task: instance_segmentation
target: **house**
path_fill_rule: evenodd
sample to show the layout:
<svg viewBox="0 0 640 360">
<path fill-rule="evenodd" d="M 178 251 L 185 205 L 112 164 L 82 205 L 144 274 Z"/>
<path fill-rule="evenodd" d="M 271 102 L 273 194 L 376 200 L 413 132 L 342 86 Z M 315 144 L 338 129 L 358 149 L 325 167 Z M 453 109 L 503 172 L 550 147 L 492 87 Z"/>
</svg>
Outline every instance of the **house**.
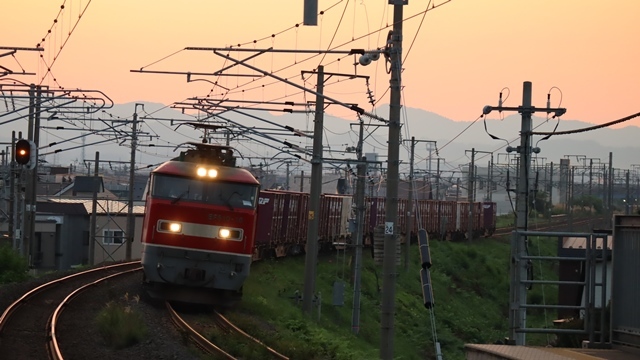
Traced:
<svg viewBox="0 0 640 360">
<path fill-rule="evenodd" d="M 32 266 L 37 269 L 54 270 L 70 269 L 73 265 L 86 263 L 87 233 L 89 226 L 87 210 L 80 204 L 62 204 L 46 202 L 39 202 L 35 205 L 37 210 L 35 222 L 35 240 L 31 243 L 33 258 Z"/>
<path fill-rule="evenodd" d="M 126 244 L 125 240 L 127 227 L 128 209 L 128 203 L 123 201 L 106 199 L 98 199 L 95 205 L 96 229 L 93 257 L 95 263 L 112 262 L 126 260 Z M 83 253 L 82 264 L 89 264 L 90 223 L 94 205 L 92 200 L 50 198 L 49 205 L 67 206 L 71 204 L 81 205 L 86 212 L 86 225 L 83 229 L 82 240 Z M 134 204 L 133 208 L 134 222 L 135 226 L 131 253 L 132 259 L 140 259 L 142 250 L 140 241 L 141 237 L 144 213 L 144 204 Z M 63 240 L 63 243 L 78 243 L 78 238 L 68 238 Z"/>
<path fill-rule="evenodd" d="M 8 216 L 0 220 L 0 232 L 3 241 L 23 252 L 31 253 L 30 263 L 34 269 L 45 270 L 65 270 L 77 265 L 88 264 L 91 235 L 90 226 L 93 214 L 95 214 L 96 230 L 93 255 L 94 263 L 119 261 L 125 259 L 126 247 L 125 238 L 128 214 L 128 202 L 118 200 L 117 196 L 105 188 L 102 177 L 84 176 L 68 177 L 62 182 L 38 182 L 36 189 L 37 197 L 33 240 L 27 236 L 23 238 L 27 243 L 16 242 L 10 235 L 11 225 Z M 140 258 L 141 252 L 140 238 L 144 212 L 144 202 L 134 202 L 133 211 L 135 227 L 131 253 L 133 259 Z M 97 200 L 94 206 L 93 195 L 94 189 L 97 190 Z M 19 234 L 21 229 L 14 227 L 13 234 Z M 1 213 L 8 214 L 8 210 Z"/>
<path fill-rule="evenodd" d="M 100 198 L 116 200 L 118 197 L 110 191 L 105 188 L 103 179 L 100 175 L 97 179 L 93 176 L 76 176 L 72 181 L 68 183 L 53 195 L 59 197 L 92 198 L 94 189 L 96 185 L 98 186 L 97 191 L 97 196 Z M 96 184 L 93 182 L 95 181 L 99 182 Z"/>
</svg>

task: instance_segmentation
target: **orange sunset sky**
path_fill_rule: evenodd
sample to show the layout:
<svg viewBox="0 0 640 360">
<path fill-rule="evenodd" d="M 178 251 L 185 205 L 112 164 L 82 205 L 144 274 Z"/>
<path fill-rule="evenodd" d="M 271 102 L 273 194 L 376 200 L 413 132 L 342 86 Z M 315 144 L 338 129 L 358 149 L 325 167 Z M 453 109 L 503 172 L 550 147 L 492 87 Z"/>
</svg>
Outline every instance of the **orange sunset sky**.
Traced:
<svg viewBox="0 0 640 360">
<path fill-rule="evenodd" d="M 213 72 L 225 66 L 224 60 L 209 52 L 178 51 L 188 46 L 219 47 L 249 42 L 244 48 L 315 49 L 375 48 L 383 46 L 392 21 L 393 7 L 385 0 L 319 0 L 318 10 L 328 10 L 318 18 L 318 26 L 293 27 L 303 19 L 303 0 L 243 0 L 225 1 L 203 0 L 176 1 L 160 0 L 3 0 L 0 46 L 33 47 L 53 28 L 43 43 L 42 61 L 35 52 L 21 52 L 0 58 L 0 65 L 15 71 L 37 72 L 39 76 L 11 76 L 23 82 L 103 91 L 116 103 L 146 101 L 167 104 L 197 95 L 206 95 L 212 86 L 205 82 L 187 83 L 185 76 L 131 73 L 131 69 Z M 406 106 L 424 109 L 454 120 L 475 120 L 485 104 L 497 105 L 500 89 L 509 88 L 511 96 L 504 105 L 519 106 L 522 100 L 522 81 L 533 82 L 533 105 L 543 107 L 550 88 L 558 87 L 551 92 L 551 104 L 569 109 L 563 119 L 576 119 L 598 124 L 614 120 L 640 111 L 640 40 L 640 0 L 597 0 L 465 0 L 439 1 L 411 0 L 404 8 L 404 19 L 419 14 L 404 23 L 404 44 L 403 101 Z M 271 72 L 295 63 L 299 63 L 276 74 L 299 81 L 301 70 L 310 71 L 322 63 L 326 71 L 346 73 L 354 71 L 354 58 L 342 55 L 317 56 L 305 61 L 306 54 L 263 54 L 250 63 Z M 291 96 L 299 90 L 270 80 L 270 85 L 253 90 L 242 77 L 208 78 L 237 91 L 230 97 L 262 101 Z M 325 94 L 345 102 L 354 102 L 370 111 L 364 81 L 350 80 L 327 86 Z M 388 79 L 383 60 L 364 67 L 357 67 L 358 74 L 370 76 L 370 87 L 380 104 L 388 104 Z M 349 110 L 331 107 L 332 115 L 354 118 Z M 420 15 L 429 3 L 437 6 L 424 16 Z M 229 72 L 239 74 L 249 70 L 235 68 Z M 315 80 L 311 76 L 305 85 L 312 88 Z M 46 63 L 53 64 L 50 74 L 46 74 Z M 625 124 L 640 125 L 640 119 Z M 254 45 L 250 41 L 265 38 Z M 78 23 L 79 13 L 86 9 Z M 274 37 L 269 36 L 290 28 Z M 379 113 L 388 115 L 386 108 Z"/>
</svg>

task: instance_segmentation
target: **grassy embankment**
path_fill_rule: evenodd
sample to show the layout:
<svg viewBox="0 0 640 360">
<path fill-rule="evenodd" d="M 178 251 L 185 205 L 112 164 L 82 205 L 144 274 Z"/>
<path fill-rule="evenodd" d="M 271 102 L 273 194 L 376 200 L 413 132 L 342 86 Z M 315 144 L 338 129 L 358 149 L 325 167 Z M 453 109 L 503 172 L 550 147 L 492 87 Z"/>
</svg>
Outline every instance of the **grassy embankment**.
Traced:
<svg viewBox="0 0 640 360">
<path fill-rule="evenodd" d="M 380 310 L 382 295 L 382 266 L 374 264 L 370 251 L 365 249 L 363 264 L 360 333 L 356 336 L 351 333 L 353 289 L 350 276 L 350 254 L 321 256 L 318 263 L 316 288 L 322 295 L 320 317 L 316 308 L 311 316 L 303 316 L 300 302 L 295 299 L 296 291 L 303 292 L 304 257 L 287 258 L 257 262 L 252 266 L 252 273 L 244 288 L 244 298 L 239 308 L 244 314 L 229 314 L 230 319 L 244 329 L 293 359 L 374 359 L 379 357 L 380 331 Z M 509 255 L 510 251 L 507 241 L 496 239 L 479 239 L 471 243 L 430 241 L 433 263 L 431 274 L 435 304 L 434 309 L 436 332 L 445 359 L 464 359 L 464 343 L 492 343 L 508 336 Z M 395 337 L 395 359 L 435 359 L 434 338 L 430 317 L 431 312 L 424 308 L 419 275 L 420 261 L 417 245 L 412 245 L 410 269 L 407 273 L 400 265 L 396 288 Z M 557 303 L 557 287 L 537 286 L 528 292 L 529 303 Z M 551 326 L 556 314 L 529 310 L 527 327 Z M 530 254 L 555 255 L 557 245 L 554 241 L 531 239 Z M 549 264 L 534 263 L 535 278 L 557 279 L 557 269 Z M 344 306 L 332 306 L 332 290 L 334 281 L 345 280 Z M 533 345 L 546 345 L 552 337 L 529 335 L 526 340 Z"/>
</svg>

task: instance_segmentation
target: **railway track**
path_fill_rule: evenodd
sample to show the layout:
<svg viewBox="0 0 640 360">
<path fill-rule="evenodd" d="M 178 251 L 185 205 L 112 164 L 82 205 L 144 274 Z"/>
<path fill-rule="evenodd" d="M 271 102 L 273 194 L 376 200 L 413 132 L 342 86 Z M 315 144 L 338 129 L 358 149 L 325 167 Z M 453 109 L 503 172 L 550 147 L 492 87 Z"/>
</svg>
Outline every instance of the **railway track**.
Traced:
<svg viewBox="0 0 640 360">
<path fill-rule="evenodd" d="M 135 261 L 96 268 L 70 275 L 41 285 L 26 293 L 7 308 L 0 317 L 0 353 L 3 359 L 62 359 L 56 336 L 56 323 L 65 306 L 80 292 L 106 279 L 140 270 L 140 261 Z M 32 341 L 24 341 L 28 338 Z"/>
<path fill-rule="evenodd" d="M 210 341 L 194 326 L 190 325 L 189 322 L 179 315 L 177 311 L 167 302 L 166 306 L 174 323 L 186 337 L 202 350 L 207 353 L 225 359 L 233 360 L 237 358 Z M 280 359 L 287 360 L 288 358 L 237 327 L 218 312 L 214 311 L 212 317 L 213 322 L 222 330 L 229 334 L 233 334 L 238 337 L 243 341 L 252 343 L 256 346 L 261 349 L 263 353 L 268 354 L 274 359 Z"/>
<path fill-rule="evenodd" d="M 554 222 L 550 224 L 535 224 L 530 226 L 528 230 L 535 231 L 544 231 L 556 229 L 561 228 L 568 226 L 569 222 L 565 220 L 558 222 Z M 605 218 L 601 217 L 597 217 L 597 218 L 577 219 L 572 222 L 572 226 L 577 226 L 590 223 L 597 223 L 601 222 Z M 500 237 L 508 235 L 517 228 L 513 225 L 512 227 L 498 228 L 492 236 L 493 237 Z"/>
</svg>

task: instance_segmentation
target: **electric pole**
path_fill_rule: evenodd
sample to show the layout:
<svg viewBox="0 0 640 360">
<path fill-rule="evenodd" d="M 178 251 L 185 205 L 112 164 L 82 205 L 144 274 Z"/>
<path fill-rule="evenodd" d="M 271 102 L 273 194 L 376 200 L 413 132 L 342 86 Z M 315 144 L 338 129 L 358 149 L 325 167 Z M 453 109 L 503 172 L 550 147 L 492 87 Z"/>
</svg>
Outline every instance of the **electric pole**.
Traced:
<svg viewBox="0 0 640 360">
<path fill-rule="evenodd" d="M 554 164 L 552 161 L 550 164 L 550 170 L 549 191 L 549 204 L 548 217 L 549 223 L 551 220 L 551 214 L 553 207 L 553 187 L 554 181 L 553 183 L 554 169 Z"/>
<path fill-rule="evenodd" d="M 394 348 L 394 323 L 396 280 L 396 245 L 395 224 L 397 220 L 398 200 L 399 152 L 400 128 L 401 94 L 402 41 L 403 19 L 403 6 L 407 3 L 403 0 L 393 0 L 394 7 L 393 28 L 391 35 L 391 44 L 389 52 L 391 72 L 390 83 L 390 103 L 388 141 L 387 188 L 384 250 L 383 271 L 383 289 L 381 315 L 381 335 L 380 358 L 384 360 L 393 360 Z"/>
<path fill-rule="evenodd" d="M 469 216 L 468 223 L 468 242 L 473 240 L 474 213 L 474 207 L 475 195 L 474 191 L 475 169 L 475 148 L 472 148 L 471 153 L 471 161 L 469 166 L 468 175 L 468 201 L 469 205 L 468 216 Z"/>
<path fill-rule="evenodd" d="M 430 146 L 429 151 L 429 163 L 431 159 L 431 146 L 437 144 L 437 142 L 432 140 L 416 140 L 414 136 L 410 138 L 412 139 L 404 141 L 410 141 L 411 145 L 410 152 L 410 169 L 409 182 L 408 205 L 407 215 L 408 215 L 407 227 L 405 230 L 407 237 L 405 240 L 404 257 L 404 267 L 405 271 L 409 271 L 410 246 L 411 232 L 415 226 L 414 185 L 414 169 L 415 147 L 416 143 L 423 142 L 429 143 Z M 427 174 L 431 179 L 430 164 L 429 167 L 429 171 Z M 427 182 L 424 180 L 423 189 L 426 187 Z M 429 180 L 429 190 L 431 193 L 431 183 Z M 439 158 L 438 160 L 438 172 L 439 170 Z M 437 146 L 436 148 L 436 154 L 437 152 Z"/>
<path fill-rule="evenodd" d="M 36 233 L 33 228 L 35 224 L 35 209 L 32 209 L 32 204 L 35 204 L 34 200 L 35 196 L 35 183 L 32 183 L 33 175 L 37 170 L 35 167 L 32 171 L 20 167 L 20 175 L 22 180 L 26 180 L 24 191 L 24 196 L 25 210 L 23 213 L 24 224 L 22 228 L 22 248 L 28 260 L 29 265 L 33 266 L 32 241 L 32 233 Z M 36 90 L 39 96 L 39 89 L 33 84 L 31 84 L 28 91 L 29 95 L 28 126 L 27 139 L 32 141 L 34 137 L 34 131 L 37 131 L 34 125 L 37 112 L 36 105 L 39 99 L 36 99 Z"/>
<path fill-rule="evenodd" d="M 290 190 L 289 187 L 290 181 L 289 183 L 290 175 L 290 162 L 286 162 L 286 177 L 285 188 L 287 191 Z"/>
<path fill-rule="evenodd" d="M 300 175 L 295 175 L 294 178 L 294 182 L 295 184 L 295 179 L 300 179 L 300 183 L 299 190 L 300 192 L 304 192 L 304 179 L 306 178 L 310 178 L 310 176 L 305 176 L 305 174 L 304 170 L 301 170 Z"/>
<path fill-rule="evenodd" d="M 629 170 L 626 170 L 626 187 L 625 206 L 625 214 L 628 215 L 630 214 L 630 174 Z"/>
<path fill-rule="evenodd" d="M 494 166 L 493 151 L 490 155 L 489 169 L 488 180 L 488 188 L 487 186 L 488 200 L 490 202 L 492 202 L 493 188 L 493 168 Z"/>
<path fill-rule="evenodd" d="M 364 222 L 366 209 L 365 202 L 366 185 L 365 181 L 368 165 L 366 157 L 362 156 L 364 136 L 364 121 L 359 116 L 359 137 L 356 149 L 356 158 L 361 161 L 357 165 L 357 176 L 355 196 L 356 213 L 355 234 L 354 279 L 354 289 L 352 313 L 352 333 L 357 335 L 359 333 L 360 317 L 361 274 L 362 251 L 364 231 Z"/>
<path fill-rule="evenodd" d="M 614 178 L 613 157 L 613 153 L 609 151 L 609 165 L 608 163 L 609 171 L 609 180 L 608 182 L 609 186 L 607 203 L 608 209 L 608 215 L 611 227 L 613 224 L 613 206 L 612 201 L 613 197 L 613 193 L 615 189 L 614 184 L 615 179 Z"/>
<path fill-rule="evenodd" d="M 439 156 L 437 159 L 436 179 L 436 199 L 434 200 L 440 200 L 440 162 L 441 158 Z"/>
<path fill-rule="evenodd" d="M 129 177 L 128 206 L 127 229 L 126 237 L 127 241 L 126 246 L 126 253 L 125 258 L 127 261 L 131 260 L 132 254 L 132 244 L 134 240 L 135 226 L 135 218 L 133 213 L 134 201 L 134 192 L 135 170 L 135 159 L 137 144 L 137 106 L 142 104 L 135 103 L 132 126 L 131 151 Z"/>
<path fill-rule="evenodd" d="M 324 67 L 319 65 L 317 71 L 317 92 L 315 110 L 313 148 L 313 153 L 311 163 L 311 185 L 309 203 L 307 239 L 307 245 L 305 261 L 303 302 L 303 312 L 309 315 L 312 313 L 313 305 L 313 299 L 315 291 L 316 269 L 318 246 L 318 236 L 320 201 L 322 178 L 322 162 L 323 150 L 322 145 L 324 102 L 323 90 L 324 84 Z"/>
<path fill-rule="evenodd" d="M 89 265 L 95 265 L 95 244 L 97 240 L 97 196 L 99 189 L 100 182 L 99 173 L 99 157 L 100 153 L 96 151 L 95 156 L 94 175 L 92 181 L 92 211 L 90 219 L 90 238 L 88 260 Z"/>
<path fill-rule="evenodd" d="M 527 279 L 529 266 L 526 258 L 528 240 L 526 235 L 520 235 L 519 232 L 526 231 L 528 227 L 529 181 L 529 175 L 531 164 L 531 152 L 540 153 L 538 148 L 532 149 L 531 145 L 532 131 L 532 113 L 539 112 L 554 113 L 557 118 L 567 111 L 563 108 L 537 108 L 532 105 L 532 82 L 524 81 L 523 88 L 522 106 L 516 107 L 503 107 L 501 101 L 499 107 L 485 106 L 483 110 L 483 115 L 488 115 L 492 110 L 505 111 L 517 111 L 521 113 L 520 145 L 516 148 L 508 146 L 506 150 L 510 153 L 514 151 L 519 153 L 519 176 L 516 189 L 517 194 L 516 201 L 517 219 L 516 223 L 517 231 L 512 237 L 511 250 L 511 280 L 510 284 L 509 339 L 517 345 L 526 345 L 525 335 L 526 321 L 526 308 L 522 306 L 527 300 Z"/>
<path fill-rule="evenodd" d="M 362 160 L 357 166 L 356 206 L 356 214 L 355 249 L 354 272 L 354 292 L 352 316 L 352 333 L 359 334 L 360 314 L 361 262 L 362 256 L 362 247 L 365 212 L 365 178 L 367 170 L 366 157 L 358 157 Z"/>
<path fill-rule="evenodd" d="M 409 188 L 408 199 L 408 205 L 407 214 L 408 218 L 406 231 L 405 246 L 404 263 L 404 267 L 405 271 L 409 271 L 410 253 L 410 248 L 411 234 L 414 227 L 415 220 L 414 215 L 413 192 L 414 192 L 413 186 L 414 180 L 414 162 L 415 142 L 415 137 L 411 137 L 410 160 Z"/>
</svg>

